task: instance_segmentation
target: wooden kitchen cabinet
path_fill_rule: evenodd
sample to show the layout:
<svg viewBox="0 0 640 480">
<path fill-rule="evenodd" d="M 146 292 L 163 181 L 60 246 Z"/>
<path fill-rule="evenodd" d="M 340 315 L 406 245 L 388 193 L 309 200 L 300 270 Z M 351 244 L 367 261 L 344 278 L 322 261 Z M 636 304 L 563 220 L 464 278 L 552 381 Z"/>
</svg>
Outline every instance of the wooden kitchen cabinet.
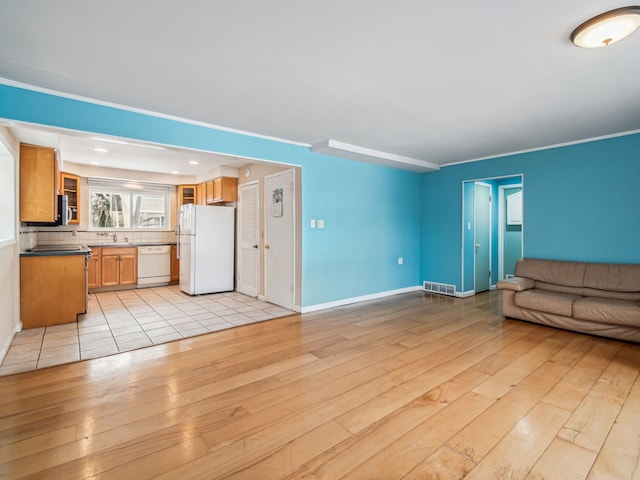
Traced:
<svg viewBox="0 0 640 480">
<path fill-rule="evenodd" d="M 59 175 L 58 162 L 55 149 L 25 144 L 20 144 L 20 189 L 19 193 L 20 215 L 20 222 L 55 222 L 58 214 L 57 205 L 57 196 L 59 192 Z"/>
<path fill-rule="evenodd" d="M 233 202 L 237 202 L 237 185 L 238 179 L 233 177 L 218 177 L 206 183 L 206 196 L 207 204 Z"/>
<path fill-rule="evenodd" d="M 77 322 L 77 315 L 86 312 L 85 255 L 50 255 L 48 256 L 28 256 L 20 258 L 20 316 L 23 328 L 28 329 L 60 324 Z"/>
<path fill-rule="evenodd" d="M 88 260 L 88 288 L 93 289 L 98 288 L 102 286 L 101 281 L 101 248 L 97 247 L 92 247 L 92 256 Z"/>
<path fill-rule="evenodd" d="M 170 270 L 170 280 L 171 284 L 175 284 L 179 283 L 180 271 L 180 261 L 177 256 L 177 245 L 171 245 L 170 253 L 171 257 Z"/>
<path fill-rule="evenodd" d="M 177 196 L 178 202 L 178 211 L 180 206 L 186 204 L 191 204 L 196 203 L 196 185 L 178 185 L 178 192 Z"/>
<path fill-rule="evenodd" d="M 100 276 L 101 287 L 137 285 L 137 247 L 101 247 Z"/>
<path fill-rule="evenodd" d="M 80 177 L 66 172 L 61 172 L 60 177 L 60 181 L 61 193 L 68 196 L 68 206 L 71 211 L 71 217 L 68 223 L 71 224 L 80 224 Z"/>
<path fill-rule="evenodd" d="M 198 184 L 196 187 L 196 203 L 199 205 L 204 205 L 207 203 L 206 192 L 206 182 L 205 182 Z"/>
</svg>

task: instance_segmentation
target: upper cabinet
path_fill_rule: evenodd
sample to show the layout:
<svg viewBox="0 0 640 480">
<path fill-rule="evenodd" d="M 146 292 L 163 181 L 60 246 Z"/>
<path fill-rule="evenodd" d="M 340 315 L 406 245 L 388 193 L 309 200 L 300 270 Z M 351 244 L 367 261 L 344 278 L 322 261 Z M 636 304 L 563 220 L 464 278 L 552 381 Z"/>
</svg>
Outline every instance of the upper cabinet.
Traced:
<svg viewBox="0 0 640 480">
<path fill-rule="evenodd" d="M 80 224 L 80 177 L 69 173 L 61 172 L 60 177 L 61 193 L 68 196 L 68 206 L 71 212 L 71 216 L 68 223 L 71 224 Z"/>
<path fill-rule="evenodd" d="M 55 222 L 58 214 L 57 207 L 57 196 L 60 190 L 59 185 L 59 168 L 55 149 L 24 144 L 20 144 L 20 151 L 20 222 Z"/>
<path fill-rule="evenodd" d="M 237 202 L 237 185 L 238 179 L 231 177 L 218 177 L 206 183 L 206 203 L 209 204 L 231 202 Z"/>
<path fill-rule="evenodd" d="M 191 204 L 196 203 L 196 185 L 178 185 L 178 210 L 181 205 L 187 204 Z"/>
</svg>

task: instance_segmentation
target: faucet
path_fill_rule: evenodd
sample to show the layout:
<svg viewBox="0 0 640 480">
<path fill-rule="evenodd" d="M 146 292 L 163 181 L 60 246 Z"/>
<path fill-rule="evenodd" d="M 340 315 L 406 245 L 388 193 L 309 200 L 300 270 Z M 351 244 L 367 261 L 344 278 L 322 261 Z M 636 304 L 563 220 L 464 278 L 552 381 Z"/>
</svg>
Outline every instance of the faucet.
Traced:
<svg viewBox="0 0 640 480">
<path fill-rule="evenodd" d="M 118 239 L 117 233 L 115 232 L 111 234 L 113 238 L 113 242 L 116 243 L 117 243 Z"/>
</svg>

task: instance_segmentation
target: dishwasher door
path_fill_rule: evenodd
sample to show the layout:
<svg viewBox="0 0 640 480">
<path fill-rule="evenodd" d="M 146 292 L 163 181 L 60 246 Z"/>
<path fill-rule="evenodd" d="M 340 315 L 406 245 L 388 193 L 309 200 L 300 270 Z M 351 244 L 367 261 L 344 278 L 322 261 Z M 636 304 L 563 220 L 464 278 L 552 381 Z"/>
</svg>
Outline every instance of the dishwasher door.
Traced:
<svg viewBox="0 0 640 480">
<path fill-rule="evenodd" d="M 138 273 L 138 279 L 137 286 L 142 287 L 168 285 L 170 282 L 170 251 L 171 247 L 167 245 L 160 246 L 138 246 L 138 263 L 137 267 Z"/>
</svg>

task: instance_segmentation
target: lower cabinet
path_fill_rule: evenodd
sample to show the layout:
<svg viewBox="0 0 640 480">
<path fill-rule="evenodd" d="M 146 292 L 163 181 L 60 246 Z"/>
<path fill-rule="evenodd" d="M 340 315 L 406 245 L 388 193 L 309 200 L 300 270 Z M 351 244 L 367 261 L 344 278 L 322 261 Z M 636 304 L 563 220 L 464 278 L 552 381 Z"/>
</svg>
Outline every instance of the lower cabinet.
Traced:
<svg viewBox="0 0 640 480">
<path fill-rule="evenodd" d="M 78 314 L 86 312 L 85 255 L 53 255 L 49 256 L 20 257 L 20 316 L 23 328 L 27 329 L 76 322 Z"/>
<path fill-rule="evenodd" d="M 101 287 L 119 286 L 126 285 L 137 285 L 137 247 L 103 247 L 101 250 Z"/>
<path fill-rule="evenodd" d="M 171 254 L 170 281 L 173 285 L 179 283 L 180 271 L 180 261 L 177 256 L 177 246 L 172 244 L 171 249 Z"/>
<path fill-rule="evenodd" d="M 91 248 L 92 252 L 92 256 L 88 260 L 88 273 L 87 277 L 88 281 L 88 288 L 91 289 L 99 288 L 101 285 L 101 248 L 95 247 Z"/>
<path fill-rule="evenodd" d="M 137 247 L 92 247 L 92 256 L 89 260 L 88 269 L 88 288 L 91 290 L 107 287 L 128 286 L 137 286 Z"/>
</svg>

